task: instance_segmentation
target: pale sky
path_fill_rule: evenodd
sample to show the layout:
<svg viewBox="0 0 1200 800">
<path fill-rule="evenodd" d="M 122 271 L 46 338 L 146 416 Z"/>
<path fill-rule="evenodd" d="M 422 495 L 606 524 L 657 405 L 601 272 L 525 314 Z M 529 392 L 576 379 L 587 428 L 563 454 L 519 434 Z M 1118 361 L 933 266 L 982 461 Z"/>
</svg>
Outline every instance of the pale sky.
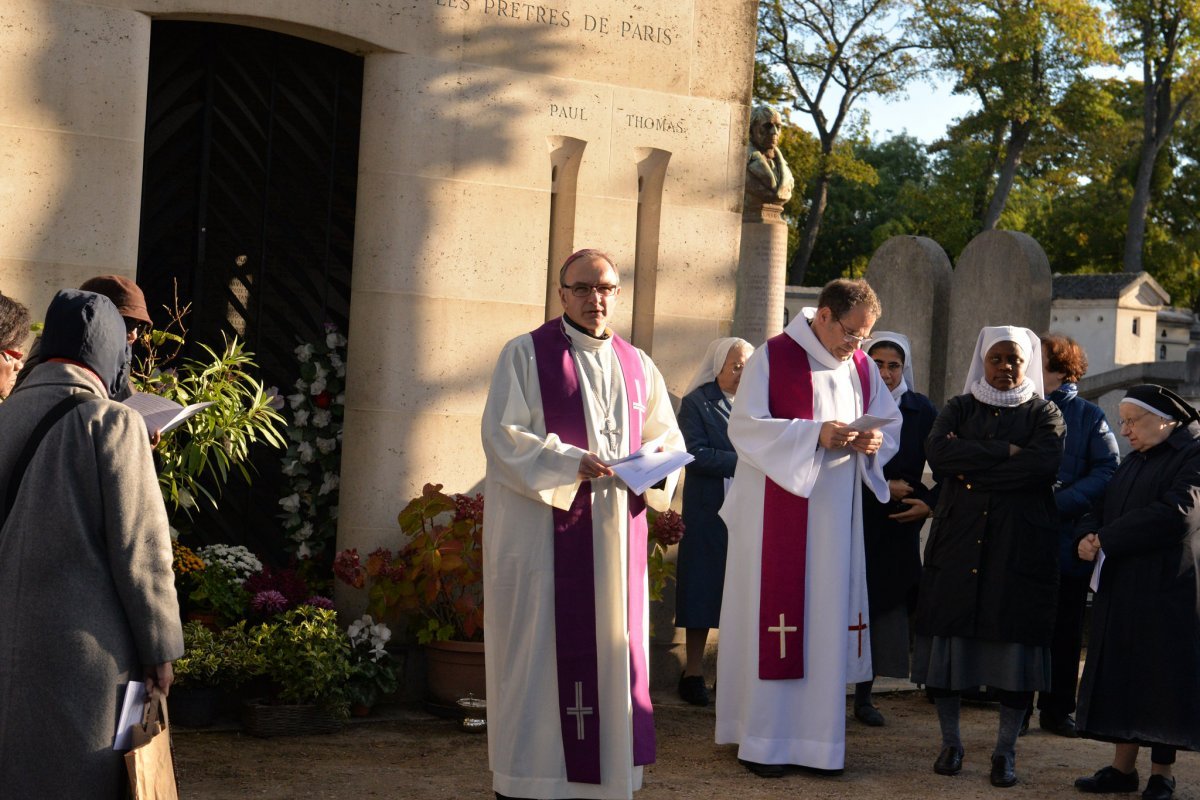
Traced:
<svg viewBox="0 0 1200 800">
<path fill-rule="evenodd" d="M 952 122 L 975 108 L 977 104 L 965 95 L 953 95 L 950 90 L 951 83 L 940 83 L 935 87 L 923 81 L 913 81 L 908 88 L 906 97 L 895 97 L 885 101 L 873 95 L 859 100 L 858 109 L 869 113 L 870 119 L 868 126 L 874 142 L 885 140 L 904 131 L 927 144 L 941 137 Z M 808 116 L 794 111 L 791 116 L 792 122 L 811 132 L 815 131 Z"/>
</svg>

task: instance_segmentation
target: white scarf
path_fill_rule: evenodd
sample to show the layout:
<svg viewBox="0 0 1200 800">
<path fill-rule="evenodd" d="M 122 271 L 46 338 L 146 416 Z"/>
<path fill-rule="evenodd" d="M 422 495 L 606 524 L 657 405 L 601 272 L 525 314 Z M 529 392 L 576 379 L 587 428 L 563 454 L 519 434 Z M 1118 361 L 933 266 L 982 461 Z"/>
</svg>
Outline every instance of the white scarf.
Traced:
<svg viewBox="0 0 1200 800">
<path fill-rule="evenodd" d="M 987 405 L 1009 408 L 1018 406 L 1030 400 L 1036 392 L 1036 385 L 1027 375 L 1020 384 L 1012 389 L 1006 390 L 998 390 L 987 383 L 982 377 L 970 386 L 970 392 L 978 401 Z"/>
</svg>

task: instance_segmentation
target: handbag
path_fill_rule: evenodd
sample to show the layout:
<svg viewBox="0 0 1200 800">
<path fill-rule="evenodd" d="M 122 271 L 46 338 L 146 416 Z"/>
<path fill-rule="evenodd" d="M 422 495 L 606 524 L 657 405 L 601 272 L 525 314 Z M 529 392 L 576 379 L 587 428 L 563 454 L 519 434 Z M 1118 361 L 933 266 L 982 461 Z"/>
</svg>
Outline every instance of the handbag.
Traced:
<svg viewBox="0 0 1200 800">
<path fill-rule="evenodd" d="M 135 800 L 178 800 L 178 796 L 170 741 L 169 720 L 165 697 L 157 691 L 153 691 L 140 723 L 131 728 L 133 747 L 124 757 L 129 780 L 131 798 Z"/>
</svg>

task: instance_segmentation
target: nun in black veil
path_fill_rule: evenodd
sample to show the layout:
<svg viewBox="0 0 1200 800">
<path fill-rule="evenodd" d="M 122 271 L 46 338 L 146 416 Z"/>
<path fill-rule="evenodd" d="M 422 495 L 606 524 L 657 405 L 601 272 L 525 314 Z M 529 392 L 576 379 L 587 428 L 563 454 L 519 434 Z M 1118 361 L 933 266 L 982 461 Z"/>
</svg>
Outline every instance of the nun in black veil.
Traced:
<svg viewBox="0 0 1200 800">
<path fill-rule="evenodd" d="M 1161 386 L 1149 384 L 1131 387 L 1120 403 L 1120 430 L 1133 449 L 1114 474 L 1101 507 L 1084 518 L 1079 527 L 1078 557 L 1095 564 L 1092 581 L 1094 601 L 1087 657 L 1079 692 L 1077 722 L 1080 736 L 1116 743 L 1113 764 L 1075 782 L 1077 789 L 1087 793 L 1132 792 L 1140 786 L 1135 764 L 1140 746 L 1150 747 L 1152 772 L 1142 796 L 1147 800 L 1168 800 L 1176 787 L 1171 771 L 1177 749 L 1200 750 L 1200 615 L 1197 582 L 1200 571 L 1200 414 L 1183 399 Z"/>
</svg>

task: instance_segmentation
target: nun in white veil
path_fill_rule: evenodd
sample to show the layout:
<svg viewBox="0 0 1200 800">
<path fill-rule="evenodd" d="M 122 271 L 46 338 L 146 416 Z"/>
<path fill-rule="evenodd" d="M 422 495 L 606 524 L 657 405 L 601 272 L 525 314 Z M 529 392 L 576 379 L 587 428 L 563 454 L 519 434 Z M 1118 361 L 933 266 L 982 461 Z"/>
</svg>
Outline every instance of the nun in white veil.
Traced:
<svg viewBox="0 0 1200 800">
<path fill-rule="evenodd" d="M 728 537 L 726 526 L 718 515 L 728 483 L 733 476 L 737 458 L 727 433 L 729 416 L 745 362 L 753 352 L 753 346 L 742 338 L 730 337 L 712 341 L 684 396 L 677 416 L 687 449 L 696 459 L 686 467 L 683 494 L 683 515 L 686 532 L 679 549 L 676 582 L 676 626 L 685 628 L 687 661 L 679 683 L 679 694 L 686 702 L 702 706 L 708 705 L 709 697 L 702 670 L 702 660 L 709 629 L 719 627 Z"/>
<path fill-rule="evenodd" d="M 871 620 L 870 644 L 873 676 L 907 678 L 910 672 L 910 616 L 914 608 L 921 575 L 920 532 L 937 501 L 937 486 L 925 484 L 925 443 L 938 413 L 931 400 L 916 391 L 911 344 L 904 334 L 888 331 L 875 331 L 867 350 L 899 408 L 903 419 L 899 440 L 899 449 L 883 470 L 890 491 L 890 503 L 880 503 L 871 492 L 863 493 L 862 508 L 866 577 Z M 854 717 L 868 726 L 884 726 L 884 714 L 873 702 L 873 679 L 856 683 L 853 709 Z"/>
<path fill-rule="evenodd" d="M 1001 705 L 996 745 L 991 754 L 990 782 L 1002 788 L 1016 784 L 1015 745 L 1034 691 L 1048 690 L 1058 577 L 1058 524 L 1053 489 L 1063 451 L 1064 422 L 1057 406 L 1043 399 L 1040 339 L 1022 326 L 983 327 L 979 335 L 963 394 L 950 399 L 937 418 L 925 445 L 929 464 L 943 480 L 930 535 L 926 545 L 916 621 L 916 640 L 912 680 L 926 685 L 937 708 L 943 741 L 933 771 L 949 776 L 962 770 L 964 752 L 958 726 L 960 691 L 983 685 L 996 689 Z"/>
</svg>

